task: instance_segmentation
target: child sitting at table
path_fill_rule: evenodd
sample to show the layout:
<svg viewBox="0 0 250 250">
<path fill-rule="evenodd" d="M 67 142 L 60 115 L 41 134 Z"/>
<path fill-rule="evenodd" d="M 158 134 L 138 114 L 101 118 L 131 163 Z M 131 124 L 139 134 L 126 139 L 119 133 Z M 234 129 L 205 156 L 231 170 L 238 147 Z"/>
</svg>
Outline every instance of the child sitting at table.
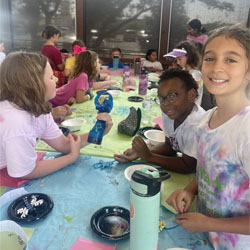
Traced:
<svg viewBox="0 0 250 250">
<path fill-rule="evenodd" d="M 100 72 L 100 64 L 98 56 L 95 51 L 85 50 L 79 53 L 76 58 L 75 66 L 72 78 L 68 83 L 61 87 L 56 90 L 56 96 L 50 101 L 53 107 L 66 104 L 72 105 L 74 103 L 81 103 L 87 101 L 93 97 L 92 89 L 100 88 L 104 86 L 116 84 L 116 81 L 107 81 L 99 83 L 94 82 Z"/>
<path fill-rule="evenodd" d="M 2 63 L 0 70 L 0 165 L 0 169 L 7 168 L 9 176 L 17 178 L 31 179 L 45 176 L 58 170 L 63 168 L 72 163 L 78 158 L 81 148 L 87 145 L 88 133 L 79 135 L 75 134 L 70 134 L 68 138 L 64 136 L 54 121 L 50 112 L 52 107 L 48 101 L 55 96 L 57 78 L 55 77 L 46 57 L 40 54 L 24 52 L 15 52 L 9 54 Z M 43 160 L 36 162 L 37 156 L 35 149 L 36 144 L 39 139 L 43 140 L 49 145 L 57 151 L 62 152 L 64 156 L 49 160 Z M 110 115 L 106 113 L 101 113 L 97 115 L 97 119 L 106 121 L 106 125 L 105 134 L 107 134 L 112 126 L 112 121 Z"/>
<path fill-rule="evenodd" d="M 192 76 L 186 71 L 179 69 L 170 69 L 170 70 L 163 72 L 160 78 L 158 90 L 158 98 L 162 112 L 163 124 L 163 128 L 165 136 L 165 142 L 149 148 L 140 136 L 135 137 L 132 144 L 132 149 L 127 149 L 122 155 L 114 155 L 115 159 L 120 162 L 131 161 L 137 159 L 138 157 L 147 162 L 156 164 L 169 170 L 181 173 L 191 173 L 196 171 L 196 159 L 189 155 L 189 149 L 194 142 L 194 137 L 196 126 L 205 112 L 195 101 L 197 94 L 197 85 Z M 182 152 L 182 157 L 177 157 L 177 152 Z"/>
<path fill-rule="evenodd" d="M 199 54 L 195 46 L 189 42 L 185 41 L 181 41 L 176 45 L 174 50 L 164 56 L 164 57 L 171 56 L 175 58 L 176 58 L 176 67 L 179 67 L 188 71 L 193 77 L 197 83 L 198 87 L 198 97 L 196 101 L 200 106 L 202 98 L 203 92 L 203 86 L 202 75 L 200 71 L 199 70 L 199 64 L 200 60 L 199 58 Z"/>
<path fill-rule="evenodd" d="M 71 78 L 72 77 L 75 65 L 76 55 L 80 53 L 81 51 L 86 50 L 86 47 L 83 41 L 81 40 L 75 40 L 72 44 L 72 48 L 73 56 L 66 59 L 64 72 L 64 76 L 67 77 Z"/>
<path fill-rule="evenodd" d="M 196 176 L 190 184 L 183 189 L 175 191 L 166 201 L 176 209 L 177 213 L 176 222 L 190 232 L 208 232 L 214 250 L 229 250 L 250 249 L 250 185 L 250 135 L 249 131 L 250 125 L 250 103 L 249 99 L 250 89 L 250 73 L 249 54 L 250 30 L 242 26 L 236 25 L 219 29 L 210 36 L 205 46 L 204 50 L 202 72 L 204 83 L 208 90 L 215 95 L 217 106 L 206 112 L 198 125 L 193 151 L 197 157 L 198 166 Z M 188 212 L 191 203 L 197 194 L 197 213 Z"/>
<path fill-rule="evenodd" d="M 157 60 L 158 55 L 157 54 L 157 50 L 153 49 L 151 49 L 147 51 L 146 56 L 146 60 L 143 61 L 143 67 L 147 69 L 149 71 L 162 71 L 163 69 L 162 64 L 158 61 Z"/>
<path fill-rule="evenodd" d="M 108 65 L 109 68 L 113 68 L 113 59 L 115 55 L 118 56 L 119 63 L 118 64 L 118 68 L 123 68 L 124 66 L 124 64 L 121 60 L 121 55 L 122 53 L 120 48 L 113 48 L 111 51 L 111 57 L 112 61 L 109 62 Z"/>
</svg>

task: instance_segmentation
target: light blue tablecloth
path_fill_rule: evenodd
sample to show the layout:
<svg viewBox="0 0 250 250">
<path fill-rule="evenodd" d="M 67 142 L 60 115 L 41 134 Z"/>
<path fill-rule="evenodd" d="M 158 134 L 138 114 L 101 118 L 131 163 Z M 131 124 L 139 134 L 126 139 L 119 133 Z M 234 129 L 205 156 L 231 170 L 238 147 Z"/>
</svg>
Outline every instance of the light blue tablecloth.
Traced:
<svg viewBox="0 0 250 250">
<path fill-rule="evenodd" d="M 39 192 L 47 194 L 54 200 L 54 207 L 50 214 L 45 218 L 39 221 L 26 224 L 19 224 L 22 226 L 36 228 L 29 242 L 29 249 L 42 250 L 66 250 L 70 248 L 79 237 L 107 244 L 112 244 L 117 243 L 117 250 L 129 250 L 129 238 L 115 242 L 106 240 L 101 238 L 94 233 L 90 227 L 90 218 L 95 211 L 104 206 L 118 205 L 129 209 L 129 197 L 130 189 L 129 182 L 125 179 L 124 174 L 125 168 L 134 163 L 118 163 L 114 161 L 111 168 L 102 169 L 93 167 L 95 163 L 113 161 L 109 158 L 104 158 L 87 156 L 81 155 L 75 163 L 57 172 L 46 177 L 30 181 L 24 188 L 29 192 Z M 159 250 L 163 250 L 173 247 L 183 247 L 194 250 L 208 250 L 213 249 L 209 244 L 205 234 L 200 234 L 188 233 L 179 226 L 177 228 L 169 231 L 164 229 L 159 235 Z M 174 214 L 169 211 L 165 208 L 161 207 L 161 219 L 167 223 L 172 221 Z M 0 215 L 1 220 L 8 219 L 7 212 L 8 204 L 1 208 Z M 45 158 L 55 157 L 60 154 L 51 152 L 45 155 Z"/>
</svg>

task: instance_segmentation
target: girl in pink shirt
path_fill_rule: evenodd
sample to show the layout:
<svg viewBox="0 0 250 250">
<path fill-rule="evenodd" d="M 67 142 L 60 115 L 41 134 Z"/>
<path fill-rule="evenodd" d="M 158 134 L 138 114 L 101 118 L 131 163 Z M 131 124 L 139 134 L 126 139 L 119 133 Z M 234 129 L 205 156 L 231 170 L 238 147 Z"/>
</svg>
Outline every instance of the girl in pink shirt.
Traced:
<svg viewBox="0 0 250 250">
<path fill-rule="evenodd" d="M 88 50 L 84 50 L 79 53 L 76 57 L 75 68 L 72 77 L 69 82 L 56 90 L 56 97 L 50 101 L 53 106 L 57 106 L 66 104 L 81 103 L 87 101 L 93 97 L 92 88 L 96 89 L 102 87 L 106 85 L 116 84 L 116 82 L 114 81 L 94 82 L 97 78 L 100 72 L 101 65 L 99 61 L 98 55 L 93 51 Z"/>
<path fill-rule="evenodd" d="M 88 145 L 87 139 L 88 133 L 79 135 L 75 134 L 71 134 L 67 137 L 64 136 L 54 121 L 51 114 L 51 106 L 48 101 L 54 97 L 56 93 L 56 85 L 57 79 L 54 75 L 50 65 L 45 56 L 36 53 L 20 52 L 14 52 L 9 54 L 3 62 L 0 69 L 0 165 L 0 169 L 7 168 L 8 175 L 15 178 L 21 177 L 27 179 L 42 177 L 61 169 L 74 162 L 78 157 L 80 152 L 80 148 Z M 57 151 L 62 152 L 64 155 L 55 159 L 36 161 L 37 157 L 35 149 L 36 144 L 39 139 L 43 140 L 49 145 Z M 106 113 L 101 113 L 97 115 L 97 119 L 106 121 L 106 125 L 105 135 L 111 129 L 112 123 L 110 115 Z"/>
<path fill-rule="evenodd" d="M 206 42 L 208 38 L 209 37 L 205 34 L 201 34 L 206 32 L 206 29 L 203 27 L 202 26 L 200 20 L 196 19 L 192 19 L 188 24 L 188 28 L 187 30 L 188 32 L 187 41 L 189 41 L 193 40 L 199 42 L 204 45 Z"/>
</svg>

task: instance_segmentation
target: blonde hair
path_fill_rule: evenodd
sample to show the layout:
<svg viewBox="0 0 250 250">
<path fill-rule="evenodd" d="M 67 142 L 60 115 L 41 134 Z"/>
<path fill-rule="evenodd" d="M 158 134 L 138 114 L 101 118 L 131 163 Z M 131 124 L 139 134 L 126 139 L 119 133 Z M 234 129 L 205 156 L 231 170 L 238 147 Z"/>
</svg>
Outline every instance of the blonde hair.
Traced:
<svg viewBox="0 0 250 250">
<path fill-rule="evenodd" d="M 45 100 L 46 89 L 44 81 L 44 76 L 45 70 L 47 63 L 47 58 L 44 56 L 36 53 L 24 52 L 14 52 L 7 55 L 5 59 L 1 65 L 0 72 L 0 101 L 8 100 L 16 105 L 20 108 L 36 116 L 49 113 L 51 110 L 51 106 L 49 102 Z"/>
<path fill-rule="evenodd" d="M 80 74 L 84 72 L 85 73 L 88 75 L 88 81 L 95 80 L 98 74 L 96 65 L 98 57 L 97 53 L 93 51 L 87 50 L 84 51 L 81 51 L 76 57 L 74 72 L 72 76 L 72 78 L 78 77 Z"/>
</svg>

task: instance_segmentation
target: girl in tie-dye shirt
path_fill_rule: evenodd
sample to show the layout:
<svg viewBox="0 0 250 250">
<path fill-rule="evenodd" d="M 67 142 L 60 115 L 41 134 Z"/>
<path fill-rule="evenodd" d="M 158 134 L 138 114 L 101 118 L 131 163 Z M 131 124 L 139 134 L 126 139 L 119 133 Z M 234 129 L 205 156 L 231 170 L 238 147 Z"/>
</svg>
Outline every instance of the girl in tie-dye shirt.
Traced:
<svg viewBox="0 0 250 250">
<path fill-rule="evenodd" d="M 189 231 L 196 232 L 208 232 L 209 237 L 214 248 L 222 250 L 232 249 L 243 250 L 250 249 L 250 190 L 249 186 L 250 168 L 250 103 L 249 99 L 250 77 L 249 53 L 250 33 L 249 29 L 238 25 L 227 28 L 222 28 L 216 32 L 209 38 L 204 51 L 202 71 L 204 82 L 209 92 L 215 95 L 218 107 L 208 111 L 202 118 L 197 130 L 197 143 L 193 150 L 197 159 L 198 165 L 196 178 L 183 190 L 176 190 L 166 201 L 182 214 L 179 214 L 175 221 Z M 196 194 L 197 194 L 198 213 L 186 213 L 190 205 Z M 182 201 L 186 202 L 183 209 L 182 205 Z"/>
</svg>

